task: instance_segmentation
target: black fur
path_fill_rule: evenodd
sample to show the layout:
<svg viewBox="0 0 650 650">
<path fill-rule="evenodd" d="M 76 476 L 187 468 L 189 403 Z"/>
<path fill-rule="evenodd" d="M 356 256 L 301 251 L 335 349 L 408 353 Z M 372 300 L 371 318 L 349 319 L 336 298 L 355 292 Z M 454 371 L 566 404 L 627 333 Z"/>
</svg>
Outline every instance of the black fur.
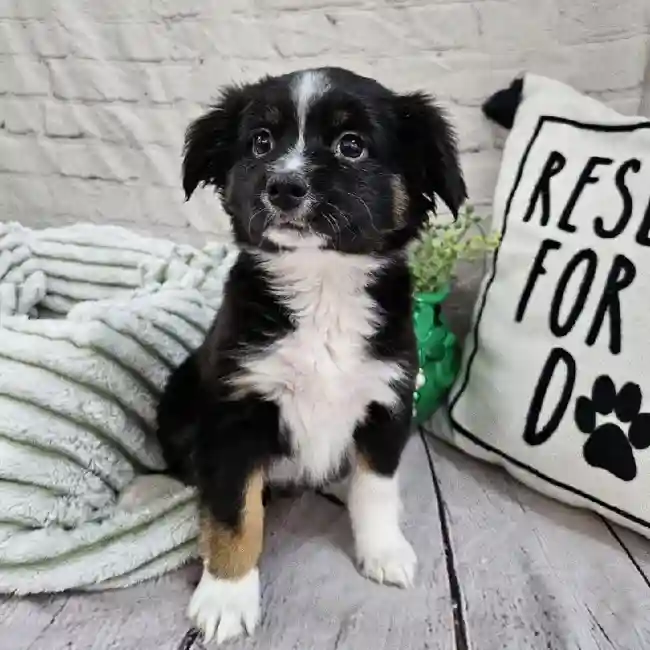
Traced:
<svg viewBox="0 0 650 650">
<path fill-rule="evenodd" d="M 414 384 L 418 366 L 415 335 L 412 323 L 412 287 L 410 273 L 402 258 L 396 258 L 375 278 L 375 282 L 368 287 L 368 292 L 378 305 L 383 318 L 374 335 L 368 342 L 373 358 L 388 360 L 398 360 L 403 367 L 410 369 L 408 380 L 395 387 L 400 394 L 400 406 L 393 411 L 377 403 L 368 404 L 366 419 L 359 424 L 354 434 L 355 443 L 375 472 L 389 477 L 397 470 L 402 452 L 410 436 Z"/>
<path fill-rule="evenodd" d="M 435 195 L 439 196 L 455 216 L 466 197 L 466 185 L 459 165 L 455 134 L 451 128 L 445 114 L 433 101 L 430 97 L 422 93 L 415 93 L 395 97 L 394 101 L 398 127 L 396 135 L 398 141 L 399 163 L 407 182 L 410 194 L 414 196 L 422 195 L 423 201 L 413 210 L 420 215 L 423 210 L 435 210 Z"/>
<path fill-rule="evenodd" d="M 233 233 L 242 250 L 230 273 L 219 314 L 204 343 L 170 378 L 158 411 L 158 433 L 170 470 L 187 482 L 197 485 L 203 503 L 222 524 L 237 527 L 245 485 L 252 471 L 268 466 L 273 460 L 291 453 L 277 403 L 251 391 L 239 396 L 229 381 L 239 370 L 243 358 L 269 348 L 295 328 L 295 316 L 273 289 L 256 250 L 283 252 L 267 236 L 267 228 L 285 226 L 320 236 L 324 247 L 348 255 L 368 254 L 384 263 L 366 289 L 376 305 L 379 323 L 367 343 L 369 356 L 398 363 L 406 370 L 403 384 L 395 387 L 401 399 L 397 408 L 390 410 L 376 403 L 367 404 L 366 417 L 354 430 L 354 441 L 376 472 L 392 475 L 409 436 L 417 358 L 411 311 L 411 283 L 403 248 L 417 235 L 438 195 L 455 215 L 467 193 L 458 161 L 454 133 L 440 109 L 424 94 L 397 95 L 374 81 L 341 69 L 329 68 L 322 71 L 328 78 L 327 90 L 310 108 L 305 135 L 305 178 L 313 203 L 298 226 L 285 214 L 271 210 L 262 198 L 275 165 L 297 139 L 296 107 L 290 91 L 297 74 L 263 79 L 255 84 L 226 89 L 216 107 L 192 124 L 187 132 L 183 168 L 183 184 L 188 200 L 199 185 L 214 186 L 231 220 Z M 350 131 L 361 134 L 368 156 L 353 163 L 336 156 L 333 147 L 339 134 Z M 276 147 L 268 156 L 255 157 L 251 150 L 251 134 L 262 127 L 271 131 Z"/>
</svg>

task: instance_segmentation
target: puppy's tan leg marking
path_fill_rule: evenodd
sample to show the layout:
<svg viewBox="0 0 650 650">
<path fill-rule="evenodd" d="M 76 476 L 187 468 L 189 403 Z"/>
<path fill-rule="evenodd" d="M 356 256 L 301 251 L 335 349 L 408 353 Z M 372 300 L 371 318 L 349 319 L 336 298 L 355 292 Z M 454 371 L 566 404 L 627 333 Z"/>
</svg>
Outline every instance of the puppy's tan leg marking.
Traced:
<svg viewBox="0 0 650 650">
<path fill-rule="evenodd" d="M 264 515 L 262 497 L 264 480 L 261 472 L 256 472 L 249 479 L 243 495 L 240 517 L 235 528 L 218 521 L 208 512 L 202 513 L 199 540 L 199 550 L 204 563 L 203 575 L 189 605 L 188 614 L 202 632 L 207 643 L 216 634 L 217 644 L 254 631 L 260 616 L 260 595 L 258 563 L 262 548 Z"/>
<path fill-rule="evenodd" d="M 262 550 L 264 526 L 264 510 L 262 500 L 264 481 L 262 472 L 256 472 L 251 477 L 247 485 L 243 501 L 243 506 L 238 527 L 234 530 L 223 524 L 218 522 L 208 513 L 204 512 L 201 519 L 199 546 L 200 554 L 208 571 L 217 578 L 234 579 L 240 578 L 256 567 Z"/>
<path fill-rule="evenodd" d="M 381 475 L 372 468 L 372 462 L 357 450 L 356 461 L 351 480 L 348 501 L 358 564 L 361 571 L 365 576 L 375 581 L 403 587 L 409 586 L 413 580 L 417 561 L 414 551 L 400 530 L 400 499 L 397 475 Z"/>
</svg>

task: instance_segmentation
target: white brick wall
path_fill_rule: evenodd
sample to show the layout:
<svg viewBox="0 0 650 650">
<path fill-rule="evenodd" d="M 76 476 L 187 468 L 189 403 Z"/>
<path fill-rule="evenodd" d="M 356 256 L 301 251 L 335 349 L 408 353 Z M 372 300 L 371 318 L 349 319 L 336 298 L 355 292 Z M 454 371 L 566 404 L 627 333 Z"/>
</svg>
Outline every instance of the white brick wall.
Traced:
<svg viewBox="0 0 650 650">
<path fill-rule="evenodd" d="M 221 83 L 321 64 L 340 64 L 373 76 L 398 89 L 427 89 L 448 107 L 458 127 L 472 202 L 488 206 L 498 166 L 500 134 L 482 118 L 479 107 L 483 99 L 522 70 L 532 70 L 564 79 L 627 112 L 650 111 L 649 0 L 74 0 L 0 0 L 0 220 L 16 219 L 35 225 L 84 220 L 117 222 L 191 239 L 200 231 L 223 232 L 224 223 L 213 198 L 206 193 L 184 205 L 179 181 L 180 149 L 185 125 L 204 108 Z"/>
</svg>

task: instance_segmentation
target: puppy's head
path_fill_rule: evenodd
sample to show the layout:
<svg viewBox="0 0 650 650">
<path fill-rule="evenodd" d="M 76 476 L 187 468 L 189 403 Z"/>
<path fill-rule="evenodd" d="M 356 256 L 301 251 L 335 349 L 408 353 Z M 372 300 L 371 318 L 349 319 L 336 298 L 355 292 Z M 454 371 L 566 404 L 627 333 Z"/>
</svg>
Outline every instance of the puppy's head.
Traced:
<svg viewBox="0 0 650 650">
<path fill-rule="evenodd" d="M 436 195 L 456 214 L 467 193 L 458 160 L 454 132 L 442 113 L 426 95 L 417 93 L 404 95 L 393 93 L 375 81 L 338 68 L 321 68 L 261 79 L 258 83 L 227 88 L 213 109 L 190 125 L 186 135 L 183 169 L 184 189 L 188 200 L 198 185 L 213 185 L 221 195 L 238 243 L 266 248 L 319 247 L 354 253 L 382 253 L 402 247 L 417 234 L 429 211 L 435 209 Z"/>
</svg>

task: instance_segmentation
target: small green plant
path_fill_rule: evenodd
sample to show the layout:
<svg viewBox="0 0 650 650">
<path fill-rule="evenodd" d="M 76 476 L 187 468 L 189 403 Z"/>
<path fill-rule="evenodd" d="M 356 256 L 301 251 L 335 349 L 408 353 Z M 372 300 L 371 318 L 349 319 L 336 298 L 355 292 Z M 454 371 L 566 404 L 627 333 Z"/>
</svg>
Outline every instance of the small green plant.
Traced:
<svg viewBox="0 0 650 650">
<path fill-rule="evenodd" d="M 439 222 L 432 218 L 423 232 L 410 251 L 410 263 L 415 293 L 436 293 L 447 288 L 455 275 L 458 263 L 462 261 L 472 261 L 480 258 L 498 246 L 500 238 L 497 233 L 485 234 L 482 229 L 482 219 L 474 213 L 472 206 L 467 206 L 454 222 L 446 223 Z M 472 230 L 477 230 L 479 234 L 472 234 Z"/>
</svg>

